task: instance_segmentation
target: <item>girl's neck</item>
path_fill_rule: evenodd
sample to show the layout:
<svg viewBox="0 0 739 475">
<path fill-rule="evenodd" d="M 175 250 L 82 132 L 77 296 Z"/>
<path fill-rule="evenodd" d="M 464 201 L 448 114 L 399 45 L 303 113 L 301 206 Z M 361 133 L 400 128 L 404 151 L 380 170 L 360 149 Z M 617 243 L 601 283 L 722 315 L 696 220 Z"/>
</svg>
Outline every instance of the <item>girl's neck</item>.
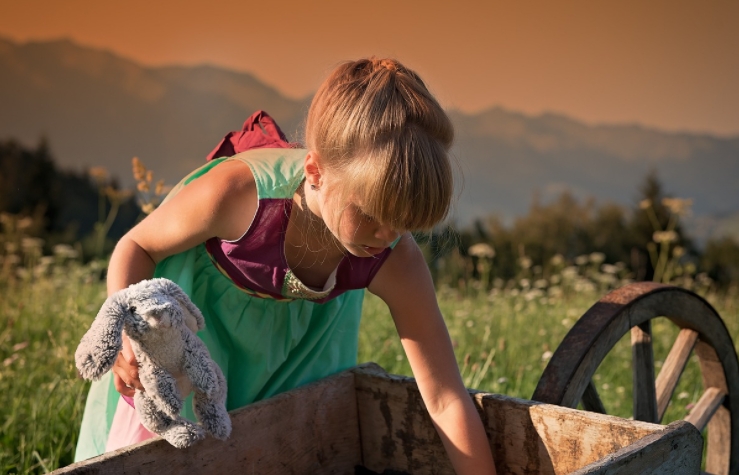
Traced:
<svg viewBox="0 0 739 475">
<path fill-rule="evenodd" d="M 288 264 L 293 271 L 301 269 L 308 269 L 311 274 L 315 271 L 317 278 L 321 281 L 322 274 L 333 271 L 346 253 L 326 226 L 322 218 L 313 213 L 307 204 L 303 182 L 296 192 L 293 198 L 293 204 L 285 239 L 285 251 Z"/>
</svg>

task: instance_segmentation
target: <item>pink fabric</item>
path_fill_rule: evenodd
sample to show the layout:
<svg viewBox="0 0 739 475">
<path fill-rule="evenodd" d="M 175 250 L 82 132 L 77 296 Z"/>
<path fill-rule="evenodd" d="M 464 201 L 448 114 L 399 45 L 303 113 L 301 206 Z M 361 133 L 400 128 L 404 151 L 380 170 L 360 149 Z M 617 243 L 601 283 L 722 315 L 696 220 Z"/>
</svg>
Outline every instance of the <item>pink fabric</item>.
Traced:
<svg viewBox="0 0 739 475">
<path fill-rule="evenodd" d="M 132 397 L 124 396 L 126 395 L 121 395 L 121 398 L 125 400 L 124 401 L 132 407 L 135 407 L 134 400 Z"/>
<path fill-rule="evenodd" d="M 157 435 L 149 431 L 142 425 L 137 411 L 127 402 L 121 396 L 118 403 L 106 445 L 105 451 L 108 452 L 152 438 Z"/>
</svg>

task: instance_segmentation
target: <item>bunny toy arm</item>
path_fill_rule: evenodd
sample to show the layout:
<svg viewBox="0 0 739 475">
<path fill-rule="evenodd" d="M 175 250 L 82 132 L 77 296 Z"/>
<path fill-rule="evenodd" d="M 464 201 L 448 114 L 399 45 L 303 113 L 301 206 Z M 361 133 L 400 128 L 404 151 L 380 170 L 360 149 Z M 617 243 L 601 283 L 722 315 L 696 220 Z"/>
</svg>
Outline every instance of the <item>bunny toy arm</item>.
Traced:
<svg viewBox="0 0 739 475">
<path fill-rule="evenodd" d="M 211 360 L 209 353 L 204 343 L 193 333 L 184 328 L 182 334 L 185 345 L 185 358 L 183 364 L 183 369 L 190 380 L 194 388 L 204 393 L 210 397 L 218 388 L 218 379 L 212 365 L 218 364 Z"/>
<path fill-rule="evenodd" d="M 111 369 L 122 347 L 122 333 L 124 325 L 129 313 L 124 289 L 107 298 L 90 327 L 83 337 L 75 353 L 75 361 L 79 372 L 82 377 L 89 380 L 98 380 L 104 374 Z"/>
</svg>

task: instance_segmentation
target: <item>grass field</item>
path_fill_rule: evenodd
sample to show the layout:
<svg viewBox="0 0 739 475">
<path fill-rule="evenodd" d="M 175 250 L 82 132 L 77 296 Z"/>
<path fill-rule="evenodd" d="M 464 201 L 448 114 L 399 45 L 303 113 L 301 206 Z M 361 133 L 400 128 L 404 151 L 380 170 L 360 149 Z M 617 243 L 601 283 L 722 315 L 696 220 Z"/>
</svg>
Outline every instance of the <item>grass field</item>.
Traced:
<svg viewBox="0 0 739 475">
<path fill-rule="evenodd" d="M 74 252 L 61 246 L 53 256 L 42 257 L 33 249 L 36 244 L 29 242 L 23 258 L 6 253 L 0 263 L 0 445 L 0 472 L 5 473 L 42 473 L 71 463 L 88 384 L 77 377 L 72 358 L 78 342 L 104 300 L 103 262 L 81 265 L 73 258 Z M 624 283 L 615 270 L 586 259 L 580 265 L 563 268 L 557 274 L 544 277 L 525 273 L 515 282 L 495 282 L 492 291 L 482 291 L 480 283 L 470 282 L 463 293 L 441 285 L 437 296 L 451 334 L 461 371 L 467 386 L 526 399 L 530 398 L 548 359 L 576 320 L 607 291 Z M 361 328 L 359 361 L 376 361 L 391 373 L 411 374 L 387 310 L 379 299 L 367 295 Z M 631 351 L 628 341 L 622 341 L 595 375 L 595 381 L 608 412 L 626 417 L 631 414 Z M 666 420 L 682 419 L 701 393 L 700 375 L 695 361 L 691 361 L 673 398 Z M 735 292 L 711 294 L 708 284 L 690 280 L 686 284 L 706 296 L 724 318 L 735 342 L 739 340 L 738 297 Z M 667 321 L 657 321 L 653 327 L 656 365 L 660 364 L 676 335 L 676 329 Z"/>
</svg>

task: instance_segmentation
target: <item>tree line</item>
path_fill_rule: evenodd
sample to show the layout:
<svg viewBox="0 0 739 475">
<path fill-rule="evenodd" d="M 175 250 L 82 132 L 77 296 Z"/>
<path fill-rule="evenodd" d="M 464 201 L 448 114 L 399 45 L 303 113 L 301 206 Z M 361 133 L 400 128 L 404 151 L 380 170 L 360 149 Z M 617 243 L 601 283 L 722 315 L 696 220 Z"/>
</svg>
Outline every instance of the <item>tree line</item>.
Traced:
<svg viewBox="0 0 739 475">
<path fill-rule="evenodd" d="M 0 141 L 0 213 L 29 219 L 26 234 L 43 239 L 47 250 L 59 243 L 80 243 L 84 257 L 88 259 L 110 251 L 114 243 L 139 219 L 141 212 L 133 196 L 125 196 L 114 178 L 95 173 L 95 169 L 79 171 L 62 170 L 57 166 L 46 140 L 41 139 L 35 148 L 24 146 L 14 139 Z M 115 204 L 115 218 L 105 231 L 102 246 L 98 245 L 102 225 L 110 215 Z"/>
<path fill-rule="evenodd" d="M 546 275 L 593 254 L 605 265 L 616 265 L 633 280 L 667 282 L 686 273 L 707 276 L 720 288 L 739 283 L 739 243 L 732 237 L 710 238 L 700 248 L 684 229 L 683 220 L 690 212 L 691 200 L 673 197 L 666 193 L 655 171 L 650 172 L 638 189 L 640 197 L 632 208 L 613 203 L 598 204 L 593 198 L 580 202 L 570 192 L 563 192 L 553 201 L 544 204 L 535 194 L 528 213 L 507 224 L 497 216 L 489 216 L 475 221 L 472 225 L 459 229 L 449 227 L 418 237 L 423 242 L 433 272 L 455 272 L 469 277 L 480 278 L 480 261 L 487 263 L 488 280 L 499 279 L 509 281 L 519 275 L 523 267 L 537 269 L 541 275 Z M 456 255 L 469 265 L 446 266 Z M 447 281 L 453 282 L 455 278 L 447 276 Z"/>
</svg>

